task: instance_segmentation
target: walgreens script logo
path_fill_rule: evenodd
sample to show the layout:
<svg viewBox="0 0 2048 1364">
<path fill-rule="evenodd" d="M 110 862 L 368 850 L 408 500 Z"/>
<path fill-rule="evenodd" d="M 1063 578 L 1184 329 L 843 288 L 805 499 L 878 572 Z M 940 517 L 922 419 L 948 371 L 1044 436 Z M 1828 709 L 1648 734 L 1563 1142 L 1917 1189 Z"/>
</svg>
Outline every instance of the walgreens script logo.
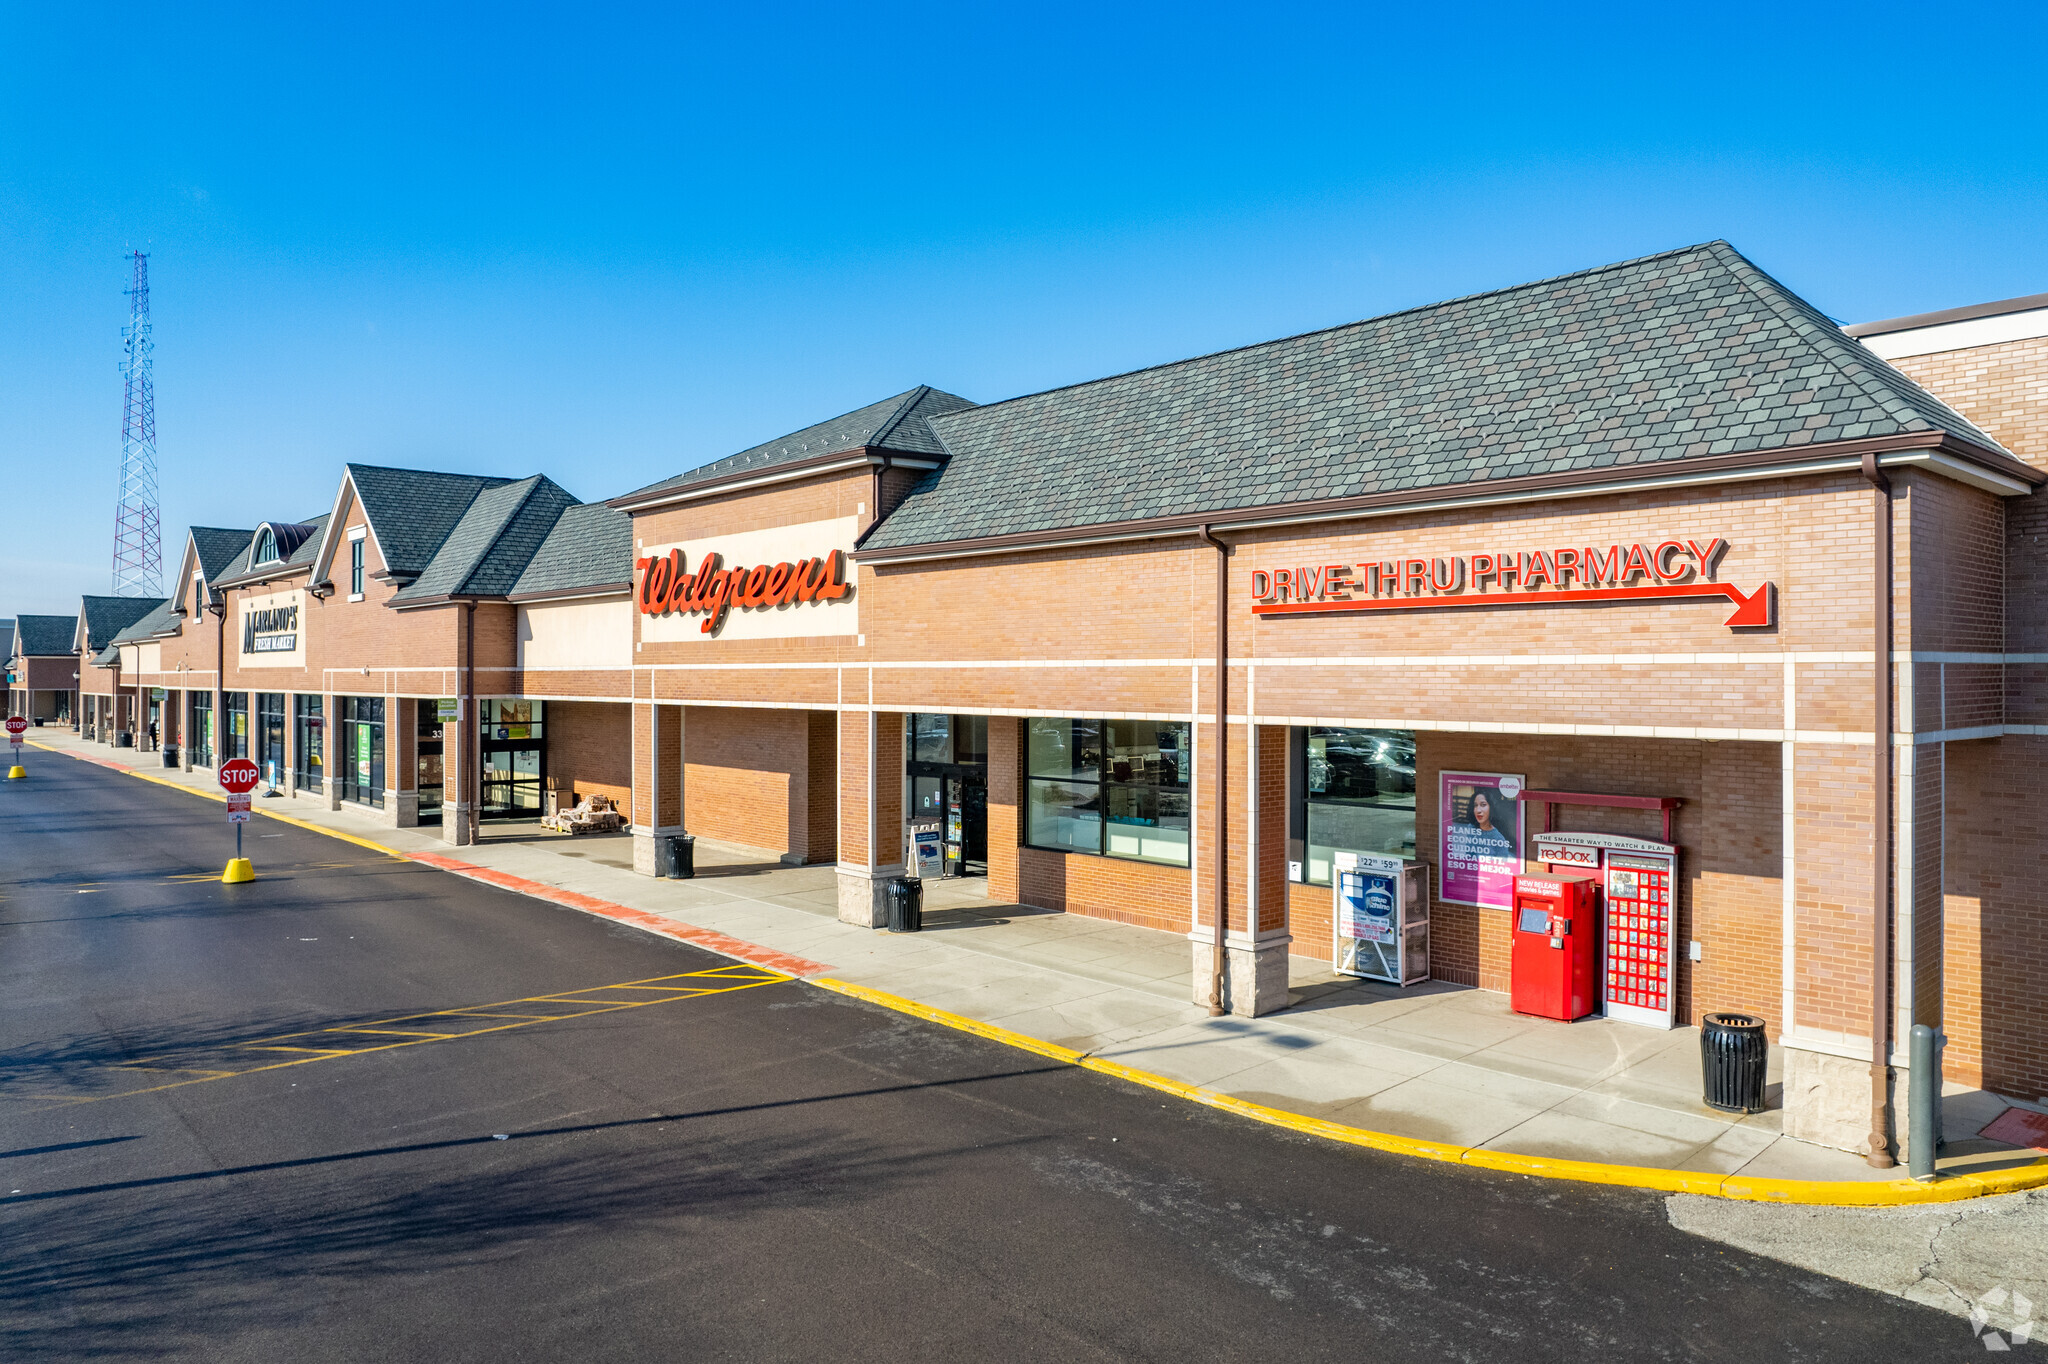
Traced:
<svg viewBox="0 0 2048 1364">
<path fill-rule="evenodd" d="M 694 572 L 689 571 L 684 553 L 678 548 L 663 556 L 636 559 L 635 567 L 640 576 L 636 599 L 637 608 L 644 615 L 703 614 L 702 633 L 716 633 L 730 608 L 764 610 L 835 601 L 849 596 L 853 586 L 845 580 L 845 553 L 839 550 L 794 562 L 724 568 L 716 551 L 703 556 Z"/>
</svg>

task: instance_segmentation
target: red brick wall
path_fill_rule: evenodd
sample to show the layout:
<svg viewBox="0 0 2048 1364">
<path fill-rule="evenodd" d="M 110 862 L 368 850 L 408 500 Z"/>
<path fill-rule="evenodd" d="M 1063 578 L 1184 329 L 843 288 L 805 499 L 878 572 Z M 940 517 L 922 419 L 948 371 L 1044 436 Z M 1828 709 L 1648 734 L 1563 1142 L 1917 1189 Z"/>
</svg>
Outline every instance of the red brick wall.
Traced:
<svg viewBox="0 0 2048 1364">
<path fill-rule="evenodd" d="M 806 851 L 809 804 L 809 723 L 805 711 L 692 707 L 688 711 L 687 772 L 688 826 L 693 834 L 782 853 Z"/>
<path fill-rule="evenodd" d="M 836 715 L 829 711 L 805 711 L 808 774 L 807 779 L 806 837 L 802 849 L 805 862 L 812 864 L 834 862 L 837 856 L 837 813 L 838 779 L 836 763 Z"/>
</svg>

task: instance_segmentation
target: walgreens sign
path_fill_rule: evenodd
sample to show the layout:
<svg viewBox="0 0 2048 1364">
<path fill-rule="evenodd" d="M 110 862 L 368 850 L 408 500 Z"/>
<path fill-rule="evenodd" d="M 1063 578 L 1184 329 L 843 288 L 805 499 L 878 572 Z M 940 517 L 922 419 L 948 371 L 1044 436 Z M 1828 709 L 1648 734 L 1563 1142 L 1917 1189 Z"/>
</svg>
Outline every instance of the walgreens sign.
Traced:
<svg viewBox="0 0 2048 1364">
<path fill-rule="evenodd" d="M 1736 607 L 1724 624 L 1732 628 L 1768 627 L 1775 623 L 1775 585 L 1766 581 L 1748 593 L 1715 579 L 1718 563 L 1730 542 L 1717 538 L 1535 549 L 1523 548 L 1345 564 L 1317 564 L 1254 569 L 1251 576 L 1254 615 L 1274 615 L 1705 598 L 1729 601 Z"/>
<path fill-rule="evenodd" d="M 771 564 L 725 567 L 718 552 L 708 553 L 691 572 L 688 559 L 682 549 L 672 549 L 664 556 L 635 560 L 640 577 L 635 601 L 641 614 L 653 616 L 674 613 L 702 614 L 701 633 L 717 633 L 731 607 L 755 610 L 840 600 L 852 590 L 845 578 L 845 552 L 835 549 L 819 556 Z"/>
</svg>

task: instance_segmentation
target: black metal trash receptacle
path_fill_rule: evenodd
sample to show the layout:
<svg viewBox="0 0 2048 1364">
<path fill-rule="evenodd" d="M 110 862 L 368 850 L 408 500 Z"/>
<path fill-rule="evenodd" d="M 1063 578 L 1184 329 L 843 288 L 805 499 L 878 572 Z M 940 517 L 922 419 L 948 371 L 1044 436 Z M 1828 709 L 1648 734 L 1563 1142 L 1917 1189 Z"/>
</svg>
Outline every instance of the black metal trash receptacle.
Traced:
<svg viewBox="0 0 2048 1364">
<path fill-rule="evenodd" d="M 174 769 L 180 766 L 178 745 L 172 744 L 165 744 L 162 749 L 163 766 L 167 769 Z"/>
<path fill-rule="evenodd" d="M 1704 1103 L 1716 1110 L 1745 1113 L 1760 1112 L 1764 1110 L 1768 1048 L 1764 1020 L 1747 1014 L 1710 1013 L 1703 1016 L 1701 1024 L 1701 1053 Z"/>
<path fill-rule="evenodd" d="M 922 931 L 922 880 L 905 877 L 893 877 L 887 881 L 888 915 L 888 930 L 893 933 Z"/>
<path fill-rule="evenodd" d="M 123 730 L 116 733 L 114 746 L 118 748 L 128 748 L 134 746 L 134 734 L 130 731 Z"/>
<path fill-rule="evenodd" d="M 655 865 L 654 875 L 658 878 L 690 879 L 694 877 L 694 837 L 687 835 L 655 835 L 654 839 Z"/>
</svg>

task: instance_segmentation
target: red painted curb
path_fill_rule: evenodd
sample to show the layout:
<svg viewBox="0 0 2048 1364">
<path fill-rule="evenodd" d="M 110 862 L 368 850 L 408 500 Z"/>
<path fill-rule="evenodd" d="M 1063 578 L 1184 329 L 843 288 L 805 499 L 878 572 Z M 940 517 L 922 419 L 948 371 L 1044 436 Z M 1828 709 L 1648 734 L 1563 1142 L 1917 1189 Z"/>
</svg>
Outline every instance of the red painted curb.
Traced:
<svg viewBox="0 0 2048 1364">
<path fill-rule="evenodd" d="M 404 855 L 410 860 L 488 884 L 629 925 L 751 964 L 801 977 L 830 971 L 830 966 L 741 940 L 724 934 L 438 854 L 413 852 Z"/>
</svg>

